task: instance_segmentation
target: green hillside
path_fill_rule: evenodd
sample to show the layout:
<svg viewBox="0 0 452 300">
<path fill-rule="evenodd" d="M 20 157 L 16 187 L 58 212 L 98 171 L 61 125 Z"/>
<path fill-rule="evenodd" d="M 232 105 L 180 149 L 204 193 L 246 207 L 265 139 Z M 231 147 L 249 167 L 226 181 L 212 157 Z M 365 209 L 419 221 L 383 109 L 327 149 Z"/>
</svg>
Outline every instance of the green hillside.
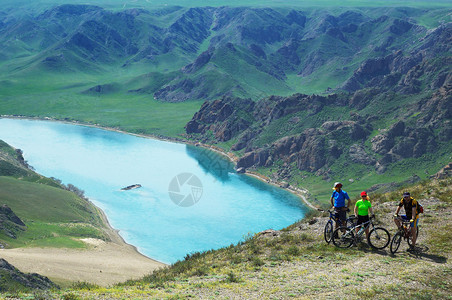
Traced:
<svg viewBox="0 0 452 300">
<path fill-rule="evenodd" d="M 303 220 L 280 231 L 269 230 L 246 238 L 244 242 L 217 250 L 188 254 L 184 259 L 139 280 L 133 280 L 107 288 L 102 288 L 93 284 L 79 283 L 68 289 L 49 293 L 48 297 L 70 299 L 202 299 L 206 298 L 225 299 L 233 298 L 248 299 L 343 299 L 447 299 L 451 297 L 451 238 L 448 229 L 452 224 L 450 205 L 452 201 L 450 194 L 452 185 L 451 178 L 438 180 L 426 180 L 416 185 L 409 185 L 386 194 L 370 194 L 377 224 L 389 230 L 392 236 L 396 233 L 392 217 L 401 194 L 407 189 L 424 207 L 424 212 L 420 218 L 420 232 L 415 252 L 407 252 L 408 244 L 403 240 L 397 253 L 391 254 L 389 248 L 378 250 L 371 249 L 364 240 L 347 249 L 340 249 L 324 241 L 323 228 L 328 219 L 327 213 L 313 212 Z M 22 298 L 30 294 L 20 294 Z"/>
<path fill-rule="evenodd" d="M 7 205 L 26 226 L 15 232 L 16 236 L 12 236 L 5 231 L 0 230 L 0 243 L 5 247 L 71 247 L 82 248 L 86 245 L 78 239 L 89 237 L 107 239 L 103 231 L 105 224 L 101 218 L 100 213 L 94 205 L 86 199 L 79 197 L 57 181 L 42 176 L 28 169 L 21 156 L 17 151 L 1 141 L 0 146 L 0 205 Z"/>
<path fill-rule="evenodd" d="M 44 294 L 4 294 L 0 296 L 33 299 L 59 298 L 68 299 L 228 298 L 259 299 L 266 298 L 451 299 L 450 233 L 451 219 L 451 179 L 429 180 L 430 176 L 452 160 L 452 41 L 451 2 L 447 0 L 427 1 L 349 0 L 247 1 L 134 1 L 102 0 L 88 3 L 78 0 L 3 0 L 0 12 L 0 116 L 23 116 L 80 122 L 121 129 L 129 132 L 212 144 L 239 157 L 237 166 L 263 175 L 275 183 L 283 181 L 310 191 L 310 202 L 326 208 L 333 182 L 341 180 L 351 196 L 365 189 L 371 194 L 379 223 L 395 234 L 391 216 L 402 191 L 409 189 L 425 206 L 418 252 L 390 255 L 388 250 L 374 251 L 362 244 L 352 249 L 340 250 L 324 243 L 322 235 L 327 216 L 314 212 L 303 220 L 281 231 L 247 237 L 245 242 L 215 251 L 187 254 L 186 259 L 139 280 L 104 289 L 88 283 L 77 283 L 72 289 Z M 8 207 L 22 222 L 1 221 L 0 244 L 4 247 L 57 247 L 84 248 L 81 238 L 108 239 L 102 214 L 74 187 L 63 186 L 57 179 L 46 178 L 32 171 L 19 151 L 0 141 L 0 207 Z M 0 288 L 10 283 L 1 272 Z"/>
</svg>

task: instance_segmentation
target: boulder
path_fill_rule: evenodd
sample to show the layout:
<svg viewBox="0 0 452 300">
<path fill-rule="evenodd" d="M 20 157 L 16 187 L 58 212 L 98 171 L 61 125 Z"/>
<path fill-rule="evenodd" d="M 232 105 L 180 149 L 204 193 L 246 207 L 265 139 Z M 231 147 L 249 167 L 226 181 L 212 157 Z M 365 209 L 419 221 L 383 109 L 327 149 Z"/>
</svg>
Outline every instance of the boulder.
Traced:
<svg viewBox="0 0 452 300">
<path fill-rule="evenodd" d="M 11 238 L 16 239 L 17 237 L 17 233 L 26 229 L 26 226 L 22 221 L 7 205 L 4 205 L 0 207 L 0 232 Z"/>
<path fill-rule="evenodd" d="M 35 273 L 31 274 L 27 274 L 23 273 L 10 264 L 4 259 L 0 258 L 0 272 L 2 275 L 2 280 L 14 281 L 16 285 L 29 289 L 33 289 L 46 290 L 54 288 L 58 288 L 58 286 L 46 277 Z M 1 281 L 0 283 L 0 290 L 3 292 L 8 291 L 3 289 Z M 9 292 L 15 292 L 13 289 Z"/>
<path fill-rule="evenodd" d="M 367 154 L 362 145 L 357 144 L 353 144 L 350 148 L 349 151 L 349 155 L 351 159 L 353 162 L 367 165 L 371 165 L 375 164 L 375 159 L 368 154 Z"/>
<path fill-rule="evenodd" d="M 391 148 L 392 148 L 394 144 L 394 140 L 386 135 L 380 134 L 381 135 L 377 135 L 371 139 L 372 146 L 372 150 L 377 153 L 382 154 L 388 153 Z"/>
</svg>

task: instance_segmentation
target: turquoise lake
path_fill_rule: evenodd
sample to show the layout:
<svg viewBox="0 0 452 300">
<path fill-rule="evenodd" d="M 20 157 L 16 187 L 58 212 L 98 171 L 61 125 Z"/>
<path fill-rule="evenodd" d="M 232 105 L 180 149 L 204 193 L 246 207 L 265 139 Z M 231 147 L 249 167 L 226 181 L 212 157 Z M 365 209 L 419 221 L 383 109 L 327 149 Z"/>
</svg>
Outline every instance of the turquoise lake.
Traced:
<svg viewBox="0 0 452 300">
<path fill-rule="evenodd" d="M 242 241 L 247 235 L 269 229 L 281 229 L 303 218 L 306 208 L 298 197 L 286 191 L 267 184 L 246 175 L 236 173 L 231 163 L 219 154 L 194 146 L 151 139 L 92 127 L 47 121 L 16 119 L 0 119 L 0 139 L 23 151 L 25 159 L 38 173 L 59 179 L 66 184 L 72 184 L 83 190 L 90 200 L 104 211 L 112 227 L 117 229 L 126 242 L 135 246 L 142 254 L 165 263 L 173 263 L 184 258 L 189 253 L 219 248 Z M 125 191 L 120 188 L 139 183 L 140 188 Z"/>
</svg>

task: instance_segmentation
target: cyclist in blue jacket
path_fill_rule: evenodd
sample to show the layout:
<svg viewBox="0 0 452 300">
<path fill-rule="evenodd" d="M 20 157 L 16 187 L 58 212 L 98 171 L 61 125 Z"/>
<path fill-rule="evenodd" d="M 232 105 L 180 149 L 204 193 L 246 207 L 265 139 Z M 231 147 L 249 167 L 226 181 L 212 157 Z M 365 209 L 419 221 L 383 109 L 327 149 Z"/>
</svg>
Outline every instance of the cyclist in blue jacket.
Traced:
<svg viewBox="0 0 452 300">
<path fill-rule="evenodd" d="M 336 216 L 336 218 L 340 220 L 342 224 L 342 226 L 346 226 L 346 213 L 349 209 L 349 207 L 351 203 L 350 199 L 347 193 L 343 190 L 342 189 L 343 184 L 339 182 L 335 182 L 333 189 L 334 189 L 330 200 L 331 204 L 334 208 Z M 347 205 L 345 204 L 345 200 L 347 200 Z M 336 223 L 336 228 L 338 227 L 338 223 Z"/>
</svg>

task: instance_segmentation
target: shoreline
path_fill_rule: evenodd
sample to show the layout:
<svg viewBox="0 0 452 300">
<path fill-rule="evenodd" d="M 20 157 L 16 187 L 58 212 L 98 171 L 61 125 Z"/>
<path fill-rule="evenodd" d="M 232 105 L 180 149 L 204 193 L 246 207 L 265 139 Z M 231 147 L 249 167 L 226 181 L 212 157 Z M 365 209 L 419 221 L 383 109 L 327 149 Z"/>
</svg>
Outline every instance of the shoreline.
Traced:
<svg viewBox="0 0 452 300">
<path fill-rule="evenodd" d="M 110 241 L 106 242 L 94 239 L 83 239 L 88 249 L 36 248 L 18 248 L 1 250 L 0 254 L 11 263 L 24 272 L 37 273 L 48 277 L 57 283 L 64 286 L 69 283 L 86 281 L 105 286 L 133 279 L 138 279 L 168 265 L 141 253 L 136 246 L 126 242 L 117 229 L 112 227 L 105 212 L 88 198 L 88 200 L 95 208 L 105 225 L 103 229 Z M 105 127 L 98 124 L 89 124 L 78 121 L 61 120 L 50 118 L 39 118 L 33 117 L 0 115 L 0 118 L 19 119 L 58 122 L 67 124 L 91 127 L 145 138 L 194 146 L 210 150 L 226 158 L 235 165 L 239 159 L 234 153 L 228 152 L 216 146 L 182 139 L 142 134 L 131 133 L 117 128 Z M 244 175 L 250 176 L 271 185 L 284 189 L 298 197 L 309 209 L 320 210 L 307 200 L 305 194 L 308 191 L 274 181 L 261 174 L 251 171 L 245 171 Z"/>
<path fill-rule="evenodd" d="M 111 242 L 118 244 L 122 244 L 132 249 L 139 255 L 156 263 L 168 266 L 168 264 L 159 261 L 144 254 L 139 251 L 137 247 L 133 245 L 126 242 L 123 237 L 119 234 L 119 230 L 118 230 L 111 226 L 110 222 L 109 224 L 108 218 L 103 210 L 97 206 L 90 200 L 91 203 L 96 209 L 105 225 L 106 225 L 105 232 L 111 240 Z"/>
<path fill-rule="evenodd" d="M 143 138 L 147 138 L 162 141 L 190 145 L 207 149 L 215 152 L 225 157 L 235 164 L 237 163 L 238 157 L 234 154 L 230 152 L 227 152 L 220 148 L 212 145 L 186 140 L 179 138 L 175 138 L 159 136 L 150 134 L 139 134 L 133 133 L 120 129 L 111 127 L 103 126 L 99 124 L 92 124 L 74 120 L 70 121 L 57 119 L 48 117 L 41 118 L 37 117 L 17 116 L 7 115 L 0 115 L 0 118 L 19 119 L 37 120 L 44 121 L 51 121 L 64 123 L 72 125 L 86 126 L 120 133 L 127 134 Z M 290 185 L 285 188 L 281 182 L 274 181 L 259 173 L 252 171 L 245 171 L 245 175 L 251 176 L 271 185 L 275 186 L 288 191 L 299 197 L 306 206 L 314 210 L 321 211 L 321 209 L 315 206 L 310 202 L 309 202 L 304 194 L 308 193 L 308 190 L 302 189 Z"/>
<path fill-rule="evenodd" d="M 226 158 L 235 165 L 237 164 L 238 158 L 235 154 L 225 151 L 217 146 L 182 139 L 158 136 L 146 134 L 138 134 L 129 132 L 116 128 L 102 126 L 98 124 L 92 124 L 75 121 L 61 120 L 50 118 L 43 118 L 20 116 L 0 115 L 0 118 L 15 119 L 58 122 L 73 125 L 85 126 L 131 135 L 142 138 L 145 138 L 194 146 L 203 148 L 214 152 Z M 88 199 L 90 202 L 96 209 L 105 225 L 104 231 L 112 242 L 109 242 L 127 248 L 132 251 L 137 255 L 160 267 L 164 267 L 169 265 L 152 258 L 145 255 L 139 251 L 137 247 L 126 242 L 117 229 L 113 228 L 109 222 L 105 212 Z M 315 210 L 320 210 L 307 200 L 305 194 L 309 191 L 288 185 L 284 186 L 281 182 L 274 181 L 259 173 L 251 171 L 245 171 L 243 174 L 257 179 L 271 185 L 285 190 L 295 195 L 304 203 L 307 208 Z M 155 268 L 149 271 L 153 271 L 157 268 Z M 33 268 L 32 272 L 36 272 Z M 46 272 L 41 272 L 45 275 Z"/>
</svg>

